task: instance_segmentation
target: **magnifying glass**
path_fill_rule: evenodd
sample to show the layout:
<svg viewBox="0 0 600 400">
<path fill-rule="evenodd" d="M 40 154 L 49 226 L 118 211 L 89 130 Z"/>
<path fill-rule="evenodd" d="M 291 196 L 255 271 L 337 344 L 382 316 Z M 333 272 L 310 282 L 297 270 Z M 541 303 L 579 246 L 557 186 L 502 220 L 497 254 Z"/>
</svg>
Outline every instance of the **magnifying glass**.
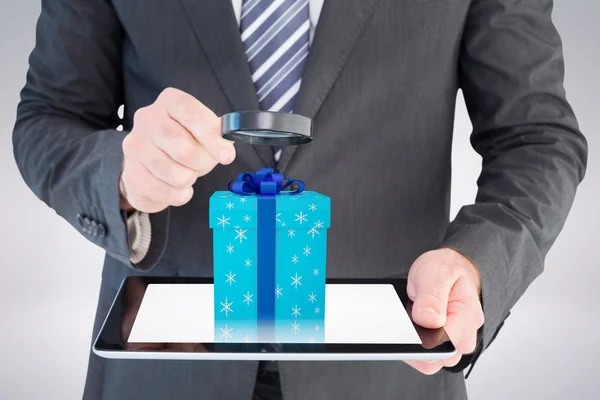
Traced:
<svg viewBox="0 0 600 400">
<path fill-rule="evenodd" d="M 223 115 L 222 120 L 222 137 L 229 140 L 255 145 L 288 146 L 309 143 L 312 139 L 312 121 L 310 118 L 297 114 L 263 111 L 246 111 L 234 112 Z"/>
</svg>

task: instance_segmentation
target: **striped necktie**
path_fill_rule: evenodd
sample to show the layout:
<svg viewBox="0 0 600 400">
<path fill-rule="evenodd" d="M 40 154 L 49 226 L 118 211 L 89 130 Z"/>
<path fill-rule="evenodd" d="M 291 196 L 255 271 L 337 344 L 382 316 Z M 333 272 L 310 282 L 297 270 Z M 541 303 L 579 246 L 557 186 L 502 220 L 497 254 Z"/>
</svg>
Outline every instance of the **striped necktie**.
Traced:
<svg viewBox="0 0 600 400">
<path fill-rule="evenodd" d="M 285 112 L 292 112 L 299 91 L 309 49 L 309 31 L 310 27 L 309 10 L 309 0 L 244 0 L 242 10 L 240 23 L 242 40 L 244 45 L 258 99 L 262 110 Z M 281 153 L 276 148 L 276 161 Z"/>
</svg>

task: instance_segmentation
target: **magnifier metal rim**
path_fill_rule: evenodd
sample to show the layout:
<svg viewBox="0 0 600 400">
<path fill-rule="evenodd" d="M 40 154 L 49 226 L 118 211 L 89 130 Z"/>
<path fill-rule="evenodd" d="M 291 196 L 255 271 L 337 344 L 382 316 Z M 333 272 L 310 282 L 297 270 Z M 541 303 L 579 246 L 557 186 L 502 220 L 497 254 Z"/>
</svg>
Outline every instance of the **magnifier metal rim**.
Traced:
<svg viewBox="0 0 600 400">
<path fill-rule="evenodd" d="M 261 144 L 278 146 L 295 145 L 307 143 L 312 140 L 312 120 L 304 116 L 296 114 L 252 110 L 248 111 L 233 112 L 226 114 L 222 117 L 222 136 L 227 139 L 257 145 Z"/>
</svg>

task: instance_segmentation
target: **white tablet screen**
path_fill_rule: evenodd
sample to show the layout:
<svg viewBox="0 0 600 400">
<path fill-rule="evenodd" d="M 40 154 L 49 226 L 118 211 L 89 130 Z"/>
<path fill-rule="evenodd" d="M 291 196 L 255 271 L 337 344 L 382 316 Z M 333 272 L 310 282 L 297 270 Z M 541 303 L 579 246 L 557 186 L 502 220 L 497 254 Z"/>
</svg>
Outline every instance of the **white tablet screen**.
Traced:
<svg viewBox="0 0 600 400">
<path fill-rule="evenodd" d="M 421 341 L 404 307 L 393 286 L 389 284 L 333 284 L 326 287 L 325 314 L 325 343 L 421 344 Z M 129 337 L 127 342 L 146 343 L 213 343 L 214 337 L 213 285 L 209 284 L 149 284 L 147 288 Z"/>
</svg>

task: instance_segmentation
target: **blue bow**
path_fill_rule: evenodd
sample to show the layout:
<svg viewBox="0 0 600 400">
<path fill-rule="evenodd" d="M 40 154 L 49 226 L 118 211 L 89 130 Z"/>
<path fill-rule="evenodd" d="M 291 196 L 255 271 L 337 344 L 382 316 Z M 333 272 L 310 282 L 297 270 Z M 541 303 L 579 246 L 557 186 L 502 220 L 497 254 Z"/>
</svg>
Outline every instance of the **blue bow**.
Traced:
<svg viewBox="0 0 600 400">
<path fill-rule="evenodd" d="M 247 172 L 239 174 L 236 180 L 229 183 L 228 188 L 231 192 L 242 195 L 252 195 L 256 194 L 267 195 L 274 195 L 278 194 L 294 183 L 298 183 L 298 189 L 294 191 L 286 191 L 285 194 L 295 194 L 303 192 L 305 187 L 304 182 L 300 180 L 293 180 L 287 175 L 283 175 L 276 170 L 271 168 L 264 168 L 254 173 Z"/>
</svg>

